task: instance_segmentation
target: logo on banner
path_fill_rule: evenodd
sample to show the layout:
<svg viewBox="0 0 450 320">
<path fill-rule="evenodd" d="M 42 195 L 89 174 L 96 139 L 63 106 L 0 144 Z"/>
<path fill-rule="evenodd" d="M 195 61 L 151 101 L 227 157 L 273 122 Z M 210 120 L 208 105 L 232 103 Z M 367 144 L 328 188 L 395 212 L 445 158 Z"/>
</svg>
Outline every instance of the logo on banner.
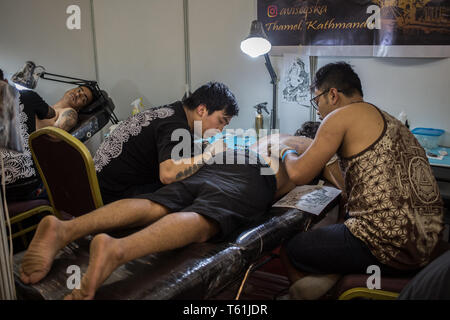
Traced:
<svg viewBox="0 0 450 320">
<path fill-rule="evenodd" d="M 275 5 L 271 5 L 267 7 L 267 13 L 268 17 L 276 17 L 278 14 L 278 7 Z"/>
</svg>

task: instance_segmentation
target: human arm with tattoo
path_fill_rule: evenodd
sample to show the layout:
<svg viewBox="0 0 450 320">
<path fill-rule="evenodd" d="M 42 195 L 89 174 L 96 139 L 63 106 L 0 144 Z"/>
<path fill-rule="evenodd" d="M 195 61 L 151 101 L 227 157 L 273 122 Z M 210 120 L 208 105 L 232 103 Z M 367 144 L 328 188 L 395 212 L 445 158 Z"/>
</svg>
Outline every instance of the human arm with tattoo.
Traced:
<svg viewBox="0 0 450 320">
<path fill-rule="evenodd" d="M 76 124 L 78 120 L 78 114 L 76 110 L 72 108 L 67 108 L 63 110 L 62 110 L 59 116 L 54 125 L 56 127 L 63 129 L 63 130 L 68 131 L 72 129 Z"/>
<path fill-rule="evenodd" d="M 215 155 L 226 150 L 226 143 L 222 140 L 218 140 L 208 146 L 203 154 L 197 155 L 191 158 L 185 158 L 178 160 L 169 159 L 164 161 L 160 163 L 160 181 L 164 184 L 169 184 L 178 181 L 182 180 L 194 174 L 206 163 Z"/>
</svg>

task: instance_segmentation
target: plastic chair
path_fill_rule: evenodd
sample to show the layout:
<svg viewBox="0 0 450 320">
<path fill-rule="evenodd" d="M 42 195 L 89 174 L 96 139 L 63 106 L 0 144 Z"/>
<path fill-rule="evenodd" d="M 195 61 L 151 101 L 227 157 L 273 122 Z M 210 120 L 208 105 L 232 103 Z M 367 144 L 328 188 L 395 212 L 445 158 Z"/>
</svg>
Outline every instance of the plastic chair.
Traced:
<svg viewBox="0 0 450 320">
<path fill-rule="evenodd" d="M 65 131 L 54 127 L 45 127 L 31 134 L 29 140 L 30 149 L 37 168 L 47 191 L 50 201 L 55 213 L 61 215 L 64 219 L 82 215 L 103 206 L 103 203 L 97 178 L 94 163 L 90 152 L 82 142 Z"/>
</svg>

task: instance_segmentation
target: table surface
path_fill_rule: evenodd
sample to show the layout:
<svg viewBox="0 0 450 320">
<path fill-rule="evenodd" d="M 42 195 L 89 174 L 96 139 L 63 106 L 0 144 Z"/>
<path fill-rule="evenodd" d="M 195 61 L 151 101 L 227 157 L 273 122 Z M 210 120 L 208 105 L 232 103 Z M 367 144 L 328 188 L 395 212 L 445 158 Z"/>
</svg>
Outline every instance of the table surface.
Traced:
<svg viewBox="0 0 450 320">
<path fill-rule="evenodd" d="M 429 151 L 435 154 L 439 155 L 439 151 L 443 151 L 442 150 L 447 152 L 447 155 L 442 158 L 444 159 L 441 160 L 434 158 L 428 156 L 428 159 L 431 165 L 434 166 L 449 167 L 450 169 L 450 148 L 446 147 L 438 147 L 438 148 L 430 150 Z"/>
</svg>

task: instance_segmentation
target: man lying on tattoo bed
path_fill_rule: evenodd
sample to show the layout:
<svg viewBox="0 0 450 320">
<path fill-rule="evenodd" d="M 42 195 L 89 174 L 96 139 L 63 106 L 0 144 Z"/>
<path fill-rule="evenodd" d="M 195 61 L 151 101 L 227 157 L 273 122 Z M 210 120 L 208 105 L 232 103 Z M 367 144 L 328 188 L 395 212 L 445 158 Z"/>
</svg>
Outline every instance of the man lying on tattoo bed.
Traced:
<svg viewBox="0 0 450 320">
<path fill-rule="evenodd" d="M 82 280 L 80 289 L 76 289 L 65 299 L 93 299 L 98 288 L 116 268 L 130 261 L 149 254 L 182 247 L 192 243 L 210 241 L 220 241 L 238 228 L 246 226 L 265 213 L 275 200 L 291 190 L 295 186 L 289 180 L 284 167 L 278 160 L 277 156 L 268 156 L 267 150 L 268 137 L 245 149 L 228 149 L 212 158 L 204 159 L 206 163 L 194 174 L 180 181 L 167 185 L 153 193 L 140 195 L 133 199 L 124 199 L 109 204 L 92 212 L 68 221 L 61 221 L 53 216 L 47 216 L 41 222 L 20 267 L 21 280 L 26 284 L 34 284 L 46 276 L 58 251 L 74 240 L 90 234 L 98 234 L 91 240 L 89 267 Z M 299 153 L 304 153 L 312 140 L 305 137 L 281 136 L 280 142 L 293 148 Z M 114 238 L 102 232 L 126 227 L 144 227 L 139 231 L 123 238 Z"/>
</svg>

